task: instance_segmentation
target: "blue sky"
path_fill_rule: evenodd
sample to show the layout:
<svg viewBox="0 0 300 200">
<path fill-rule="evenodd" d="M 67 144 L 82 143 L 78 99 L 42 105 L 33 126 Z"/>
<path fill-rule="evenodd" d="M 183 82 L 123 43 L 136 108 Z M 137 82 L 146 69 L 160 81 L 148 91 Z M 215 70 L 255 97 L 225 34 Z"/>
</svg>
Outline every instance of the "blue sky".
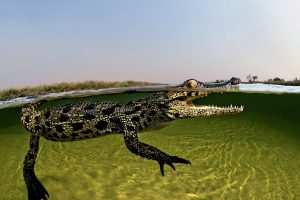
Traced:
<svg viewBox="0 0 300 200">
<path fill-rule="evenodd" d="M 189 78 L 194 78 L 204 81 L 212 81 L 218 79 L 227 79 L 234 75 L 245 80 L 248 74 L 257 75 L 260 80 L 264 80 L 278 76 L 287 79 L 300 78 L 300 2 L 296 0 L 259 0 L 241 1 L 233 0 L 229 1 L 219 0 L 157 0 L 145 1 L 135 0 L 85 1 L 71 1 L 57 0 L 47 1 L 29 0 L 25 1 L 9 0 L 5 1 L 0 0 L 0 88 L 25 86 L 66 81 L 95 80 L 140 80 L 169 83 L 177 83 Z"/>
</svg>

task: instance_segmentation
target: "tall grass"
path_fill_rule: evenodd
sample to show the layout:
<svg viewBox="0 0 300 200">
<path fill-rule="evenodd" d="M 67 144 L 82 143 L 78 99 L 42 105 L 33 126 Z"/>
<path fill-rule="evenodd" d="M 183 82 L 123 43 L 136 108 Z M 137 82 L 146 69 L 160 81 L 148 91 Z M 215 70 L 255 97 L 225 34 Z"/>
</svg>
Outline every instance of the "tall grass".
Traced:
<svg viewBox="0 0 300 200">
<path fill-rule="evenodd" d="M 145 86 L 155 85 L 159 85 L 159 83 L 155 83 L 136 81 L 113 81 L 109 82 L 105 81 L 85 81 L 81 82 L 65 82 L 48 85 L 41 85 L 34 87 L 11 88 L 7 89 L 0 90 L 0 100 L 4 100 L 11 99 L 19 97 L 36 97 L 40 95 L 43 95 L 51 93 L 63 92 L 75 90 L 94 90 L 107 88 L 122 87 Z"/>
</svg>

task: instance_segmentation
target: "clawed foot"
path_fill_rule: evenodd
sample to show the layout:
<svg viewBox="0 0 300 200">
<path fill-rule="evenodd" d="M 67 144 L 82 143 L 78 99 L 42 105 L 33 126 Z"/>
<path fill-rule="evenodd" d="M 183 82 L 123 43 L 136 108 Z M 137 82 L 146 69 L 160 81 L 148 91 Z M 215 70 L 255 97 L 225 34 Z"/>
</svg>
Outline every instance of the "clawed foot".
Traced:
<svg viewBox="0 0 300 200">
<path fill-rule="evenodd" d="M 31 177 L 30 181 L 27 186 L 28 194 L 28 199 L 31 200 L 48 200 L 46 199 L 50 196 L 45 188 L 36 177 L 33 173 L 33 176 L 31 173 Z"/>
<path fill-rule="evenodd" d="M 167 156 L 169 157 L 165 157 L 165 159 L 160 161 L 158 161 L 160 166 L 160 170 L 163 177 L 164 175 L 164 164 L 166 164 L 170 166 L 170 168 L 171 166 L 174 171 L 175 169 L 175 168 L 173 164 L 174 163 L 180 163 L 187 164 L 191 164 L 191 162 L 185 159 L 177 157 L 178 156 Z"/>
</svg>

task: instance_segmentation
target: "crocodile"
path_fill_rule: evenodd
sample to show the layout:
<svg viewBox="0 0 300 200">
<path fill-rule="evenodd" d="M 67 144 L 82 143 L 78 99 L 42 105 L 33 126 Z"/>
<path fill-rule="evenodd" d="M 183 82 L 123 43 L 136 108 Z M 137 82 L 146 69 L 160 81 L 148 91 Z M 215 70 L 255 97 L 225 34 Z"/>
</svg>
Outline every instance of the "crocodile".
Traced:
<svg viewBox="0 0 300 200">
<path fill-rule="evenodd" d="M 137 133 L 141 131 L 154 127 L 161 123 L 181 118 L 199 117 L 204 116 L 217 115 L 242 112 L 244 107 L 221 107 L 201 105 L 195 106 L 192 102 L 194 99 L 204 97 L 213 92 L 203 89 L 199 89 L 189 85 L 185 85 L 188 88 L 170 89 L 163 91 L 159 91 L 148 97 L 123 103 L 97 101 L 95 102 L 82 102 L 71 104 L 60 105 L 40 111 L 38 102 L 25 105 L 22 109 L 22 114 L 21 121 L 30 134 L 30 147 L 23 163 L 23 176 L 27 187 L 28 199 L 33 200 L 48 199 L 49 195 L 47 191 L 35 174 L 34 169 L 39 147 L 39 140 L 41 136 L 49 140 L 63 142 L 99 137 L 114 133 L 119 133 L 123 134 L 126 147 L 133 153 L 141 157 L 157 161 L 160 168 L 161 175 L 164 176 L 164 165 L 166 164 L 175 170 L 174 163 L 191 164 L 189 160 L 168 154 L 148 144 L 139 141 Z M 219 86 L 224 86 L 229 83 L 225 82 Z"/>
<path fill-rule="evenodd" d="M 239 78 L 233 77 L 229 80 L 220 82 L 202 82 L 195 79 L 189 79 L 185 81 L 181 84 L 175 87 L 179 87 L 196 88 L 234 88 L 234 86 L 236 86 L 241 83 L 241 80 Z"/>
</svg>

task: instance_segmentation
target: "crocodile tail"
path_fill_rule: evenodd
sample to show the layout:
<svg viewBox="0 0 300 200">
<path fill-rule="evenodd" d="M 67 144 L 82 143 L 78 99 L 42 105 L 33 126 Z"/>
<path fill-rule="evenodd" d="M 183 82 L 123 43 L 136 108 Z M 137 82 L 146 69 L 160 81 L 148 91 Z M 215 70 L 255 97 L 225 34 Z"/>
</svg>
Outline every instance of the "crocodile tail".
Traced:
<svg viewBox="0 0 300 200">
<path fill-rule="evenodd" d="M 39 115 L 38 107 L 39 103 L 30 103 L 32 104 L 28 104 L 22 107 L 22 112 L 21 121 L 23 125 L 24 125 L 27 130 L 30 130 L 30 126 L 31 127 L 33 123 L 34 125 L 35 118 L 36 116 L 40 116 Z"/>
</svg>

